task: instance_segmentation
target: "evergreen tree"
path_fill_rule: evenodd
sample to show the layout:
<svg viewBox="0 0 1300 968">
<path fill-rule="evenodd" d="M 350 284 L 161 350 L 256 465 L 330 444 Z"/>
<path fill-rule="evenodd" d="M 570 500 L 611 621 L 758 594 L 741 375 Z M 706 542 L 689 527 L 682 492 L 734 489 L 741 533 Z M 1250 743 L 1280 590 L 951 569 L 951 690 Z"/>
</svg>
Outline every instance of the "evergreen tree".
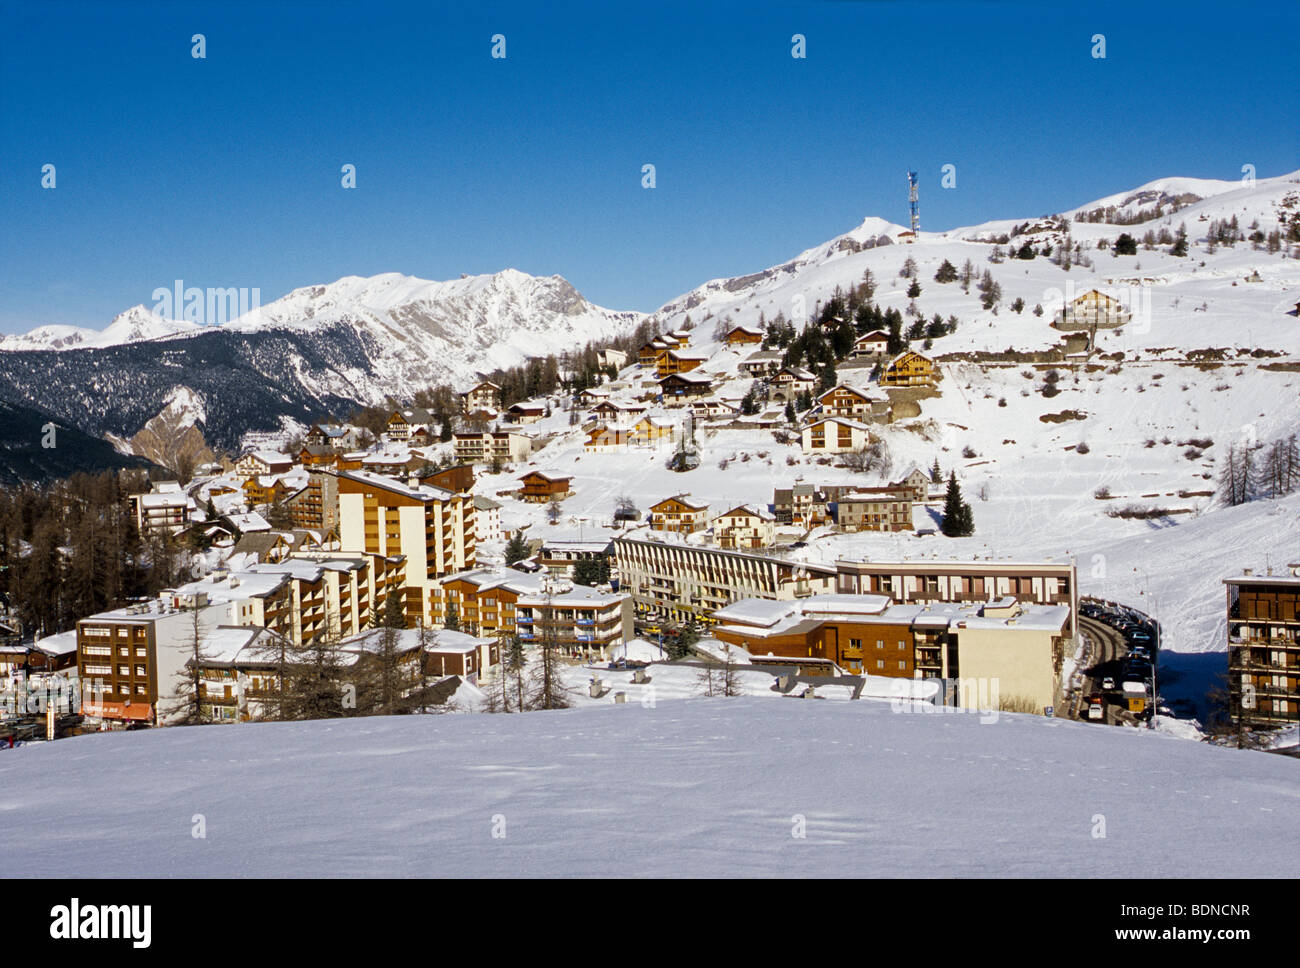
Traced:
<svg viewBox="0 0 1300 968">
<path fill-rule="evenodd" d="M 1185 257 L 1188 253 L 1188 243 L 1187 232 L 1185 223 L 1181 223 L 1177 231 L 1173 245 L 1169 254 L 1180 257 Z"/>
<path fill-rule="evenodd" d="M 943 534 L 950 537 L 967 536 L 974 533 L 973 513 L 969 505 L 963 501 L 960 487 L 954 471 L 950 471 L 941 528 Z"/>
<path fill-rule="evenodd" d="M 942 283 L 948 283 L 958 280 L 958 272 L 956 268 L 950 261 L 945 258 L 936 272 L 934 277 L 935 281 Z"/>
<path fill-rule="evenodd" d="M 581 559 L 574 564 L 573 579 L 576 584 L 588 586 L 598 586 L 609 582 L 610 564 L 607 556 L 601 555 L 593 558 Z"/>
<path fill-rule="evenodd" d="M 909 299 L 915 299 L 921 294 L 922 290 L 919 282 L 915 279 L 913 279 L 906 292 Z"/>
<path fill-rule="evenodd" d="M 507 564 L 510 565 L 525 559 L 529 557 L 529 549 L 527 544 L 523 537 L 522 532 L 517 532 L 507 544 L 505 550 L 505 559 Z"/>
</svg>

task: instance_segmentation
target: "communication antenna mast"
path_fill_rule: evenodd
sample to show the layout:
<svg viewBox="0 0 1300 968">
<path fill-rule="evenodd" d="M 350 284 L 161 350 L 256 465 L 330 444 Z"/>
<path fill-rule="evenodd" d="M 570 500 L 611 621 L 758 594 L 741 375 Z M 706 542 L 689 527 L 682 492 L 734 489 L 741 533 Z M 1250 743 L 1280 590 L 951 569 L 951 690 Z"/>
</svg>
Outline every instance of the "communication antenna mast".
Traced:
<svg viewBox="0 0 1300 968">
<path fill-rule="evenodd" d="M 909 202 L 911 229 L 914 240 L 919 231 L 919 217 L 917 172 L 908 169 L 907 175 L 909 187 Z"/>
</svg>

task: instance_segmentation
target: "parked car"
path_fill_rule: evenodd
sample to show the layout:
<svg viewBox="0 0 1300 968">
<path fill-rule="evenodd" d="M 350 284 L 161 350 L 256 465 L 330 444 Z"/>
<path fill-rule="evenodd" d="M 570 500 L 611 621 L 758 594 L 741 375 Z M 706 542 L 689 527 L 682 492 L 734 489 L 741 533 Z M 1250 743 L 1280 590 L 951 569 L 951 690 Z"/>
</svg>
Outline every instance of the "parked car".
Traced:
<svg viewBox="0 0 1300 968">
<path fill-rule="evenodd" d="M 1090 720 L 1103 720 L 1105 715 L 1104 699 L 1100 696 L 1093 696 L 1090 699 L 1086 717 Z"/>
<path fill-rule="evenodd" d="M 1115 682 L 1114 678 L 1110 676 L 1105 676 L 1102 681 L 1102 688 L 1106 690 L 1113 690 L 1115 687 Z"/>
</svg>

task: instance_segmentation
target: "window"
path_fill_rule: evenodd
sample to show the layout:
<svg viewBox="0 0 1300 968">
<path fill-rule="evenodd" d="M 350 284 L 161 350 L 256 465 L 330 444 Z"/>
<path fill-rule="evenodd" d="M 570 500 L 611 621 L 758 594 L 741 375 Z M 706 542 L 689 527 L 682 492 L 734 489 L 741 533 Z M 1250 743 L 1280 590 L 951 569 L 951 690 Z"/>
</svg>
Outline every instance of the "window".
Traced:
<svg viewBox="0 0 1300 968">
<path fill-rule="evenodd" d="M 899 669 L 901 670 L 906 668 L 906 664 L 904 660 L 900 660 L 898 664 Z"/>
<path fill-rule="evenodd" d="M 136 684 L 135 690 L 138 695 L 146 695 L 147 693 L 146 686 L 143 684 Z"/>
<path fill-rule="evenodd" d="M 136 665 L 135 668 L 135 675 L 138 677 L 145 677 L 147 674 L 146 666 L 142 665 Z"/>
<path fill-rule="evenodd" d="M 118 666 L 118 676 L 125 677 L 129 676 L 129 667 L 124 665 Z"/>
<path fill-rule="evenodd" d="M 878 640 L 877 643 L 877 648 L 879 649 L 883 649 L 883 640 Z"/>
<path fill-rule="evenodd" d="M 879 669 L 883 669 L 884 667 L 884 661 L 882 660 L 878 660 L 877 664 L 877 668 Z"/>
</svg>

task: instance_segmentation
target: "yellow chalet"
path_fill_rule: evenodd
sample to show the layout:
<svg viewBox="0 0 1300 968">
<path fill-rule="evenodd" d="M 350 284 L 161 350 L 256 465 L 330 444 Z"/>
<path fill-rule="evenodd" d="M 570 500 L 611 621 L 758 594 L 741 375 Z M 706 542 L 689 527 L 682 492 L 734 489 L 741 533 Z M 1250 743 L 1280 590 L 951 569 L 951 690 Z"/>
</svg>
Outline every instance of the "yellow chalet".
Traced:
<svg viewBox="0 0 1300 968">
<path fill-rule="evenodd" d="M 906 350 L 884 365 L 880 378 L 880 385 L 898 387 L 933 386 L 938 378 L 933 361 L 919 353 L 911 350 Z"/>
<path fill-rule="evenodd" d="M 646 415 L 634 427 L 632 433 L 634 442 L 643 445 L 652 444 L 662 441 L 671 440 L 673 434 L 674 426 L 672 422 L 662 420 Z"/>
<path fill-rule="evenodd" d="M 654 530 L 687 534 L 702 530 L 707 526 L 708 503 L 695 500 L 684 494 L 679 494 L 661 501 L 650 507 L 650 527 Z"/>
</svg>

